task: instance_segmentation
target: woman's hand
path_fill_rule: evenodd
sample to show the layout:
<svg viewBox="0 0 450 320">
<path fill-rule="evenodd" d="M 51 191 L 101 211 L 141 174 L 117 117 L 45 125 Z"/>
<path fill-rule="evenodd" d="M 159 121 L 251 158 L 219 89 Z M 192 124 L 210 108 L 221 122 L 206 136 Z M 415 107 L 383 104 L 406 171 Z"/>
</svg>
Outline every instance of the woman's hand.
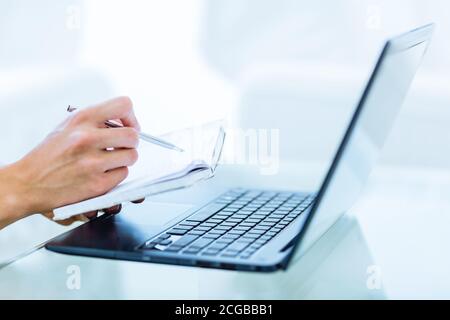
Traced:
<svg viewBox="0 0 450 320">
<path fill-rule="evenodd" d="M 51 218 L 53 209 L 67 204 L 73 203 L 104 194 L 113 188 L 128 176 L 128 167 L 134 164 L 138 157 L 136 148 L 139 141 L 138 132 L 140 128 L 133 111 L 131 99 L 124 97 L 120 97 L 89 108 L 84 109 L 72 115 L 53 132 L 39 145 L 22 159 L 15 163 L 0 169 L 0 228 L 14 221 L 35 213 L 45 213 Z M 125 127 L 110 129 L 104 125 L 105 120 L 119 119 Z"/>
</svg>

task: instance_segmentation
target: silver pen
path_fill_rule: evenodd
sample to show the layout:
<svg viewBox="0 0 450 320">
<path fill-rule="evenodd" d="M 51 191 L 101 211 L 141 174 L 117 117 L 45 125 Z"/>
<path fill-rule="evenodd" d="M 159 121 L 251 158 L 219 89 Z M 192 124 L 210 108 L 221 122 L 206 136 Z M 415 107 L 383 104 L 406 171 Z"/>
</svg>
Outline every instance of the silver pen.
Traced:
<svg viewBox="0 0 450 320">
<path fill-rule="evenodd" d="M 157 137 L 145 133 L 139 132 L 139 137 L 140 139 L 153 144 L 158 145 L 162 147 L 180 152 L 184 152 L 184 150 L 171 143 Z M 113 120 L 107 120 L 106 122 L 105 120 L 105 125 L 111 128 L 118 128 L 123 127 L 123 125 Z M 67 110 L 68 112 L 72 112 L 77 110 L 79 108 L 69 105 L 68 104 Z"/>
</svg>

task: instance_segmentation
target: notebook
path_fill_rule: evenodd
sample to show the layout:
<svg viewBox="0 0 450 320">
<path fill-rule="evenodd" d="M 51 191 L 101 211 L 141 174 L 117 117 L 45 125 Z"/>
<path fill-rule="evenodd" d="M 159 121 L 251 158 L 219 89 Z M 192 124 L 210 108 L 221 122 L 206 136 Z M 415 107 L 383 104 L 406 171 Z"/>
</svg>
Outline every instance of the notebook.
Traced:
<svg viewBox="0 0 450 320">
<path fill-rule="evenodd" d="M 129 175 L 124 181 L 104 195 L 54 209 L 54 220 L 63 220 L 75 215 L 111 207 L 120 204 L 168 191 L 189 187 L 198 182 L 213 177 L 222 152 L 225 136 L 225 131 L 220 121 L 204 125 L 174 132 L 161 136 L 165 140 L 171 142 L 184 149 L 182 153 L 167 149 L 142 141 L 138 148 L 139 159 L 133 166 L 129 167 Z"/>
</svg>

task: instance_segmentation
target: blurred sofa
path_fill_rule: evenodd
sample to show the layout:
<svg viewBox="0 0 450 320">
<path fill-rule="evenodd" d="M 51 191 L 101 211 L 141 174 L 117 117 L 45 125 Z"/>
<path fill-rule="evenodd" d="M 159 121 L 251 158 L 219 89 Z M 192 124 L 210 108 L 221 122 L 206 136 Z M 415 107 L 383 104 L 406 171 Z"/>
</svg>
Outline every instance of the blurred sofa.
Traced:
<svg viewBox="0 0 450 320">
<path fill-rule="evenodd" d="M 350 66 L 325 64 L 321 62 L 307 61 L 303 63 L 273 64 L 260 64 L 248 69 L 242 74 L 240 82 L 240 98 L 238 106 L 234 111 L 235 126 L 246 128 L 278 128 L 280 132 L 280 153 L 281 161 L 329 161 L 341 138 L 360 97 L 365 84 L 373 68 L 354 68 Z M 448 78 L 426 73 L 419 70 L 384 149 L 381 159 L 381 164 L 409 166 L 420 166 L 446 168 L 450 166 L 450 154 L 447 147 L 450 141 L 450 87 Z"/>
</svg>

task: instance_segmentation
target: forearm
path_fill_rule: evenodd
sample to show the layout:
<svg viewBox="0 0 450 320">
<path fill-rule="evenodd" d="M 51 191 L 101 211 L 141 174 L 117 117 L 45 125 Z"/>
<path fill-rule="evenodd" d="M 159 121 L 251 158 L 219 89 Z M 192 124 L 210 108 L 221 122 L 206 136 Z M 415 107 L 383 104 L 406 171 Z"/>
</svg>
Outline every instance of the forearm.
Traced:
<svg viewBox="0 0 450 320">
<path fill-rule="evenodd" d="M 0 229 L 12 223 L 29 215 L 30 214 L 27 203 L 27 196 L 23 181 L 20 181 L 16 172 L 17 168 L 13 165 L 7 165 L 9 166 L 0 167 Z"/>
</svg>

